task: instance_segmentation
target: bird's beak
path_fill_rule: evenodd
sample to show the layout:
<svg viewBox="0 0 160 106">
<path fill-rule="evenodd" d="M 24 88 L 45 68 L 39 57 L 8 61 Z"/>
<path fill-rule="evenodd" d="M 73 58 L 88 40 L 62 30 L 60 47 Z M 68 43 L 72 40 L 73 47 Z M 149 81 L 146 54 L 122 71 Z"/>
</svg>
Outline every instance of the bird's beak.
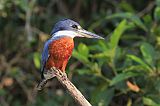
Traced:
<svg viewBox="0 0 160 106">
<path fill-rule="evenodd" d="M 83 29 L 80 29 L 76 31 L 80 36 L 81 37 L 91 38 L 104 39 L 104 38 L 98 35 Z"/>
</svg>

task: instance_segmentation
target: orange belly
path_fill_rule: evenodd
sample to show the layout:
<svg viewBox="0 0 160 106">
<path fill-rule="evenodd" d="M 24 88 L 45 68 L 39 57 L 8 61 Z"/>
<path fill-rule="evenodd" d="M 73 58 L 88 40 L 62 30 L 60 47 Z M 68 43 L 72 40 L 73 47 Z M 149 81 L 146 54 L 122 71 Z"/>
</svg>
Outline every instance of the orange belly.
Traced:
<svg viewBox="0 0 160 106">
<path fill-rule="evenodd" d="M 51 67 L 55 67 L 63 71 L 65 71 L 66 66 L 71 55 L 72 55 L 72 51 L 74 47 L 74 43 L 73 38 L 67 37 L 62 37 L 64 38 L 60 38 L 51 42 L 49 45 L 49 57 L 45 66 L 46 69 L 50 69 Z"/>
</svg>

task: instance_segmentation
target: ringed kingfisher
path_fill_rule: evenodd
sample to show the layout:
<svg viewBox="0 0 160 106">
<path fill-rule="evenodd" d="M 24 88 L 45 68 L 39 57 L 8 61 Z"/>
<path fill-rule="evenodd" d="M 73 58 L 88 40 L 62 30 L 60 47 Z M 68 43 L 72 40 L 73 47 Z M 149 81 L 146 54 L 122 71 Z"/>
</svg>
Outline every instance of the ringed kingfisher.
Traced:
<svg viewBox="0 0 160 106">
<path fill-rule="evenodd" d="M 82 37 L 91 38 L 104 39 L 104 38 L 98 35 L 88 31 L 84 29 L 76 22 L 70 19 L 63 19 L 56 23 L 51 33 L 51 38 L 48 40 L 46 42 L 43 49 L 41 63 L 41 78 L 42 78 L 41 82 L 40 82 L 37 87 L 40 91 L 47 82 L 47 80 L 51 79 L 51 78 L 55 77 L 55 74 L 52 72 L 50 70 L 51 67 L 54 67 L 61 70 L 63 72 L 65 72 L 65 69 L 69 59 L 71 57 L 74 46 L 74 42 L 73 38 L 76 37 Z"/>
</svg>

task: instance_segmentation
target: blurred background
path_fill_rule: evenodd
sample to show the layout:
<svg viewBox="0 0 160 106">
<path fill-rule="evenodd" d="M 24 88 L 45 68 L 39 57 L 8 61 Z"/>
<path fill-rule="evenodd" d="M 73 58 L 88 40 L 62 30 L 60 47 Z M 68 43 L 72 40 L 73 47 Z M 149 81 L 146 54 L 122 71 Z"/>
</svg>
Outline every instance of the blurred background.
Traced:
<svg viewBox="0 0 160 106">
<path fill-rule="evenodd" d="M 101 35 L 107 39 L 101 40 L 79 38 L 75 38 L 75 47 L 72 58 L 70 60 L 66 70 L 69 78 L 82 93 L 89 100 L 93 106 L 160 106 L 160 0 L 66 0 L 0 0 L 0 106 L 74 106 L 78 105 L 57 80 L 56 78 L 52 79 L 46 86 L 44 90 L 37 93 L 33 91 L 34 89 L 40 79 L 40 67 L 41 53 L 45 42 L 50 36 L 51 29 L 58 20 L 65 18 L 69 18 L 79 22 L 83 28 Z"/>
</svg>

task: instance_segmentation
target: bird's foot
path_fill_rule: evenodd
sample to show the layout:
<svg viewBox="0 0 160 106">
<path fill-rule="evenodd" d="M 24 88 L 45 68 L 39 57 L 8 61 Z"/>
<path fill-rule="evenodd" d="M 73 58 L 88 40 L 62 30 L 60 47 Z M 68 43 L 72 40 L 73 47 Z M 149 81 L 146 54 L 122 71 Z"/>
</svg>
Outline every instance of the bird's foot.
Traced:
<svg viewBox="0 0 160 106">
<path fill-rule="evenodd" d="M 56 76 L 56 73 L 54 71 L 48 70 L 47 71 L 43 73 L 43 74 L 46 80 L 47 78 L 47 80 L 50 79 L 51 79 Z"/>
<path fill-rule="evenodd" d="M 67 76 L 65 72 L 55 68 L 56 67 L 52 67 L 53 72 L 55 76 L 57 76 L 61 77 L 63 81 L 67 80 Z"/>
<path fill-rule="evenodd" d="M 65 72 L 61 75 L 63 76 L 61 77 L 63 81 L 67 80 L 67 76 Z"/>
</svg>

